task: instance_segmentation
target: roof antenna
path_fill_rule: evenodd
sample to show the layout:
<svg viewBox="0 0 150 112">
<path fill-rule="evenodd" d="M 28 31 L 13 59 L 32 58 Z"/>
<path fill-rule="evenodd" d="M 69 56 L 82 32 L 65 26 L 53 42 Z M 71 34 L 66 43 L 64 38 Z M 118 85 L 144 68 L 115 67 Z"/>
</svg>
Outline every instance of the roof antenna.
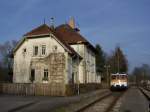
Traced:
<svg viewBox="0 0 150 112">
<path fill-rule="evenodd" d="M 45 19 L 44 17 L 43 22 L 45 25 Z"/>
<path fill-rule="evenodd" d="M 75 31 L 80 32 L 80 26 L 78 22 L 76 22 L 76 26 L 77 26 L 75 29 Z"/>
<path fill-rule="evenodd" d="M 54 18 L 52 17 L 51 16 L 50 27 L 54 28 Z"/>
<path fill-rule="evenodd" d="M 80 26 L 78 22 L 75 24 L 77 24 L 77 28 L 80 29 Z"/>
</svg>

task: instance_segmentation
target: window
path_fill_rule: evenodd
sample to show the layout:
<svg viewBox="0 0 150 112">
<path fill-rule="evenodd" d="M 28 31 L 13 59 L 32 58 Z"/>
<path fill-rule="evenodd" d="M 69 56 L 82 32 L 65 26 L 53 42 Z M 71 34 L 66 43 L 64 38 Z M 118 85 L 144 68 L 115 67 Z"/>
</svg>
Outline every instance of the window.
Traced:
<svg viewBox="0 0 150 112">
<path fill-rule="evenodd" d="M 25 47 L 22 52 L 23 54 L 23 56 L 25 56 L 27 51 Z"/>
<path fill-rule="evenodd" d="M 25 49 L 24 47 L 23 52 L 26 53 L 26 48 Z"/>
<path fill-rule="evenodd" d="M 57 50 L 57 46 L 55 44 L 52 49 L 53 49 L 53 52 L 56 52 Z"/>
<path fill-rule="evenodd" d="M 121 79 L 126 79 L 126 77 L 127 76 L 123 75 L 122 74 Z"/>
<path fill-rule="evenodd" d="M 74 84 L 74 73 L 72 73 L 72 84 Z"/>
<path fill-rule="evenodd" d="M 111 76 L 111 79 L 116 79 L 116 78 L 115 74 L 114 76 Z"/>
<path fill-rule="evenodd" d="M 38 55 L 38 46 L 34 46 L 34 56 Z"/>
<path fill-rule="evenodd" d="M 46 45 L 42 45 L 42 55 L 45 55 L 46 53 Z"/>
<path fill-rule="evenodd" d="M 30 80 L 32 83 L 35 79 L 35 69 L 31 69 L 31 73 Z"/>
<path fill-rule="evenodd" d="M 57 46 L 55 44 L 54 49 L 55 50 L 57 50 Z"/>
<path fill-rule="evenodd" d="M 44 75 L 43 80 L 46 80 L 47 82 L 48 78 L 48 69 L 44 69 Z"/>
</svg>

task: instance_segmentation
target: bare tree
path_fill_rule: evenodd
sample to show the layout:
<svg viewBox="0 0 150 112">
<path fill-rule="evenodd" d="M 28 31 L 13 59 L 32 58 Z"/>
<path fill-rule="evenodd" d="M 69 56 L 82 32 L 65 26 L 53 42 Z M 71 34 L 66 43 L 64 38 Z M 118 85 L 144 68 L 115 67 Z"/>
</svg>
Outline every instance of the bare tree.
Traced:
<svg viewBox="0 0 150 112">
<path fill-rule="evenodd" d="M 13 41 L 6 41 L 5 43 L 1 44 L 0 45 L 0 50 L 1 64 L 1 74 L 5 75 L 5 79 L 3 80 L 11 80 L 10 76 L 11 78 L 12 76 L 12 72 L 13 58 L 13 50 L 17 43 L 17 41 L 15 40 L 11 40 Z"/>
<path fill-rule="evenodd" d="M 150 80 L 150 66 L 147 64 L 143 64 L 143 65 L 139 67 L 135 67 L 132 73 L 132 75 L 136 77 L 136 84 L 139 85 L 145 83 L 149 80 Z"/>
<path fill-rule="evenodd" d="M 112 55 L 108 57 L 108 63 L 111 67 L 111 72 L 114 73 L 118 73 L 116 72 L 121 73 L 126 73 L 128 70 L 128 62 L 123 52 L 120 47 L 117 46 L 115 50 L 112 54 Z"/>
</svg>

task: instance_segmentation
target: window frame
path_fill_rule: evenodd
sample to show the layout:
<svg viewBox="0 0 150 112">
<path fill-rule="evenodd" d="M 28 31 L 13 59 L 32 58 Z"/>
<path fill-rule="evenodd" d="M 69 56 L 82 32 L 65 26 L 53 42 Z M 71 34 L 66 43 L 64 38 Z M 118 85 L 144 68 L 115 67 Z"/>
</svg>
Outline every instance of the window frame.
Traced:
<svg viewBox="0 0 150 112">
<path fill-rule="evenodd" d="M 39 46 L 35 45 L 33 48 L 33 56 L 38 56 L 39 52 Z M 36 50 L 37 47 L 37 52 Z"/>
<path fill-rule="evenodd" d="M 35 81 L 35 69 L 31 69 L 30 80 L 32 83 Z"/>
<path fill-rule="evenodd" d="M 42 55 L 46 55 L 46 45 L 44 43 L 41 47 L 41 53 Z"/>
<path fill-rule="evenodd" d="M 48 81 L 49 77 L 49 74 L 48 69 L 44 69 L 44 73 L 43 78 L 44 81 Z"/>
</svg>

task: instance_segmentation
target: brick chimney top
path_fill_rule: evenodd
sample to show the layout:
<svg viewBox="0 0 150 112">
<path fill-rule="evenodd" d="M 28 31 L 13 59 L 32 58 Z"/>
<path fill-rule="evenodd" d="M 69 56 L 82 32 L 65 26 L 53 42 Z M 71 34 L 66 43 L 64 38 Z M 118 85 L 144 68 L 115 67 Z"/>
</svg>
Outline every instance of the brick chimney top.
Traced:
<svg viewBox="0 0 150 112">
<path fill-rule="evenodd" d="M 75 29 L 75 21 L 73 17 L 71 17 L 68 23 L 68 24 L 71 28 Z"/>
<path fill-rule="evenodd" d="M 79 32 L 80 30 L 76 27 L 75 20 L 73 17 L 71 17 L 68 23 L 69 26 L 76 31 Z"/>
</svg>

